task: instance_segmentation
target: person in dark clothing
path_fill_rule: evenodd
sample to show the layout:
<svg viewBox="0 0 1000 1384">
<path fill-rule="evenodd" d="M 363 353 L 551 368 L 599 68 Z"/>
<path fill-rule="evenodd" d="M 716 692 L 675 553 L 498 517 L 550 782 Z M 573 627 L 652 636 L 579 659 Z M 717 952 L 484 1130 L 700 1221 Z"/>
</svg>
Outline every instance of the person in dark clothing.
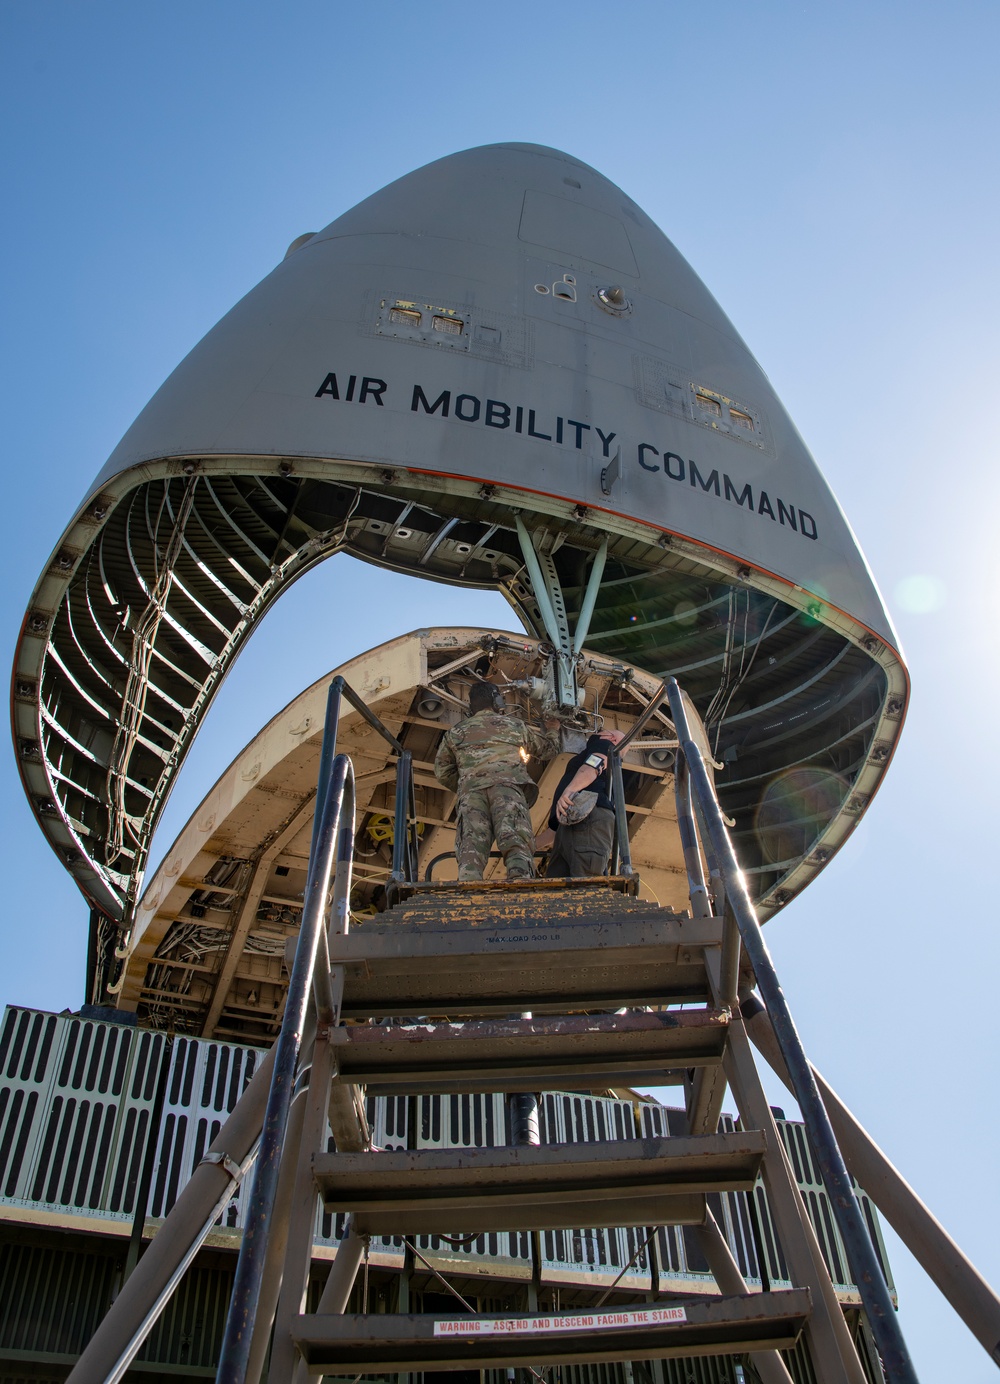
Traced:
<svg viewBox="0 0 1000 1384">
<path fill-rule="evenodd" d="M 613 747 L 625 738 L 622 731 L 606 731 L 591 736 L 585 748 L 568 762 L 555 793 L 548 824 L 556 833 L 546 872 L 546 877 L 582 877 L 602 875 L 608 869 L 613 844 L 615 820 L 613 805 L 609 793 L 608 757 Z M 591 810 L 583 816 L 581 804 L 573 805 L 578 794 L 595 795 Z"/>
</svg>

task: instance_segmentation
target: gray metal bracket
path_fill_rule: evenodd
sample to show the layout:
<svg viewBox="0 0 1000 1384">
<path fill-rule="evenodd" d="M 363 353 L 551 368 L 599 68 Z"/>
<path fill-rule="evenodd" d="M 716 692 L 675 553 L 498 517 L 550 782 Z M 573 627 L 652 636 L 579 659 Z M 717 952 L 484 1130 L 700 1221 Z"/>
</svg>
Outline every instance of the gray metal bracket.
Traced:
<svg viewBox="0 0 1000 1384">
<path fill-rule="evenodd" d="M 594 560 L 575 631 L 571 636 L 565 600 L 554 559 L 554 549 L 545 545 L 530 533 L 520 516 L 516 514 L 515 521 L 520 545 L 547 636 L 555 651 L 554 663 L 555 697 L 559 707 L 576 709 L 579 703 L 579 691 L 577 679 L 577 661 L 587 636 L 606 562 L 608 539 L 604 538 Z"/>
</svg>

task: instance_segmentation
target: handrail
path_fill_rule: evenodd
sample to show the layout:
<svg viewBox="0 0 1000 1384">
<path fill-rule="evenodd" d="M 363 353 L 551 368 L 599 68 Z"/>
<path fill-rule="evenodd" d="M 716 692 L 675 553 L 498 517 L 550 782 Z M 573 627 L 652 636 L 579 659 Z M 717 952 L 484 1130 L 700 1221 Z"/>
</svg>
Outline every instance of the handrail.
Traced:
<svg viewBox="0 0 1000 1384">
<path fill-rule="evenodd" d="M 688 882 L 693 917 L 709 916 L 712 910 L 702 862 L 692 799 L 691 778 L 686 758 L 680 753 L 675 764 L 674 786 L 677 821 Z"/>
<path fill-rule="evenodd" d="M 680 751 L 689 767 L 693 789 L 722 878 L 725 891 L 764 1002 L 802 1114 L 807 1136 L 828 1193 L 854 1279 L 889 1381 L 917 1384 L 917 1378 L 896 1319 L 894 1309 L 825 1107 L 786 1002 L 715 793 L 701 751 L 692 738 L 677 679 L 668 680 L 670 706 L 680 742 Z"/>
<path fill-rule="evenodd" d="M 412 781 L 412 755 L 407 751 L 402 751 L 397 769 L 394 815 L 393 853 L 390 883 L 398 884 L 405 881 L 410 864 L 409 835 L 407 829 L 400 829 L 406 821 Z M 413 878 L 411 869 L 409 878 Z"/>
<path fill-rule="evenodd" d="M 615 819 L 615 838 L 613 858 L 611 868 L 613 874 L 627 876 L 632 876 L 635 872 L 632 864 L 623 781 L 622 764 L 619 746 L 615 746 L 610 758 L 612 786 L 612 797 Z"/>
<path fill-rule="evenodd" d="M 336 678 L 329 689 L 314 826 L 301 924 L 280 1033 L 274 1045 L 274 1068 L 265 1114 L 248 1213 L 243 1233 L 217 1374 L 217 1384 L 244 1384 L 250 1356 L 284 1142 L 310 1000 L 314 991 L 319 1016 L 333 1019 L 334 1005 L 327 950 L 327 925 L 333 882 L 339 884 L 337 922 L 345 932 L 349 915 L 350 855 L 353 851 L 353 830 L 345 830 L 354 815 L 355 794 L 353 769 L 348 756 L 335 753 L 341 692 L 346 692 L 353 702 L 354 695 L 342 678 Z M 325 959 L 318 976 L 316 964 L 318 954 Z"/>
<path fill-rule="evenodd" d="M 411 754 L 358 695 L 342 675 L 337 675 L 330 684 L 317 793 L 317 801 L 321 799 L 336 749 L 339 724 L 341 698 L 345 697 L 398 754 L 394 814 L 393 861 L 389 884 L 416 882 L 418 875 L 418 846 L 415 796 Z M 316 847 L 318 815 L 314 819 L 311 850 Z"/>
<path fill-rule="evenodd" d="M 623 738 L 616 747 L 619 754 L 623 754 L 631 742 L 652 718 L 664 700 L 668 699 L 670 683 L 675 680 L 664 680 Z"/>
<path fill-rule="evenodd" d="M 338 729 L 340 696 L 344 695 L 351 704 L 364 718 L 399 754 L 403 754 L 403 746 L 391 733 L 381 720 L 364 702 L 342 675 L 337 675 L 331 682 L 328 697 L 326 729 L 330 729 L 330 717 L 334 716 L 331 743 L 335 745 Z"/>
<path fill-rule="evenodd" d="M 121 1379 L 219 1215 L 255 1158 L 257 1165 L 216 1381 L 240 1384 L 246 1379 L 276 1188 L 279 1158 L 300 1061 L 310 1047 L 317 1024 L 328 1025 L 336 1016 L 336 1001 L 330 972 L 328 935 L 348 932 L 356 808 L 353 768 L 347 756 L 336 752 L 342 696 L 347 699 L 404 760 L 403 831 L 397 817 L 396 835 L 409 838 L 404 877 L 416 880 L 416 828 L 411 756 L 339 674 L 329 686 L 321 752 L 304 907 L 281 1032 L 244 1094 L 166 1218 L 163 1227 L 127 1282 L 73 1369 L 72 1376 L 82 1384 L 105 1384 Z M 185 1228 L 193 1218 L 198 1228 L 193 1234 Z M 218 1170 L 226 1176 L 220 1188 Z"/>
</svg>

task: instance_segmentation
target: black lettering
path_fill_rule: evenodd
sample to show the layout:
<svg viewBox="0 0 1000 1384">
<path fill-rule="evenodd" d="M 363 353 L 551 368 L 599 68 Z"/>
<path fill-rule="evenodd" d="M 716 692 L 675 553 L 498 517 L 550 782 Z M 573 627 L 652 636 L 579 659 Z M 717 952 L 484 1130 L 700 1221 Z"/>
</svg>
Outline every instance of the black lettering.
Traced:
<svg viewBox="0 0 1000 1384">
<path fill-rule="evenodd" d="M 567 420 L 570 426 L 576 429 L 576 449 L 582 449 L 582 431 L 586 430 L 590 430 L 590 425 L 583 423 L 576 422 L 575 420 Z"/>
<path fill-rule="evenodd" d="M 475 422 L 480 418 L 481 406 L 479 399 L 469 394 L 463 394 L 456 397 L 455 404 L 455 416 L 463 421 Z M 463 410 L 464 401 L 469 401 L 475 410 L 472 413 L 467 415 Z"/>
<path fill-rule="evenodd" d="M 555 439 L 558 444 L 562 444 L 563 440 L 563 421 L 562 417 L 557 417 L 556 430 L 556 437 Z"/>
<path fill-rule="evenodd" d="M 778 499 L 778 515 L 779 521 L 783 526 L 786 522 L 792 527 L 793 531 L 798 531 L 797 522 L 795 514 L 794 506 L 786 507 L 783 501 Z"/>
<path fill-rule="evenodd" d="M 615 438 L 616 433 L 612 432 L 606 435 L 598 428 L 595 427 L 595 430 L 601 439 L 603 451 L 603 457 L 609 458 L 609 449 L 611 441 Z"/>
<path fill-rule="evenodd" d="M 371 377 L 363 377 L 359 401 L 360 405 L 365 403 L 369 395 L 373 397 L 377 406 L 383 406 L 382 394 L 386 391 L 387 386 L 385 381 Z"/>
<path fill-rule="evenodd" d="M 799 508 L 798 512 L 800 527 L 800 532 L 805 536 L 813 540 L 817 538 L 817 530 L 815 522 L 811 515 Z M 809 525 L 809 530 L 806 529 L 807 520 Z"/>
<path fill-rule="evenodd" d="M 424 413 L 433 414 L 440 408 L 442 412 L 442 417 L 448 417 L 451 397 L 449 390 L 444 390 L 433 404 L 430 404 L 420 385 L 414 385 L 411 403 L 411 411 L 418 411 L 418 406 L 422 406 Z"/>
<path fill-rule="evenodd" d="M 515 431 L 520 434 L 522 432 L 523 424 L 523 406 L 517 406 L 515 416 Z"/>
<path fill-rule="evenodd" d="M 535 409 L 529 409 L 528 414 L 528 434 L 533 437 L 545 440 L 552 440 L 550 435 L 535 431 Z"/>
<path fill-rule="evenodd" d="M 487 400 L 484 422 L 486 426 L 504 429 L 510 426 L 510 407 L 501 401 Z"/>
<path fill-rule="evenodd" d="M 347 401 L 353 401 L 354 394 L 357 377 L 354 375 L 350 375 L 347 390 L 345 397 Z"/>
<path fill-rule="evenodd" d="M 650 444 L 639 444 L 638 451 L 638 457 L 639 465 L 644 469 L 650 472 L 658 472 L 661 468 L 657 465 L 650 465 L 644 459 L 644 453 L 649 450 L 658 456 L 659 454 L 658 450 Z"/>
<path fill-rule="evenodd" d="M 753 507 L 752 489 L 749 483 L 745 485 L 742 491 L 738 494 L 728 475 L 724 475 L 725 489 L 725 498 L 728 500 L 733 499 L 741 506 L 746 504 L 752 512 Z"/>
<path fill-rule="evenodd" d="M 694 461 L 689 460 L 689 478 L 692 488 L 699 484 L 703 491 L 708 492 L 711 488 L 718 497 L 720 491 L 718 471 L 714 469 L 707 478 L 703 479 Z"/>
<path fill-rule="evenodd" d="M 685 478 L 685 464 L 684 459 L 677 454 L 669 452 L 664 454 L 664 471 L 669 477 L 678 481 L 683 481 Z M 672 461 L 677 463 L 679 468 L 676 474 L 670 465 Z"/>
<path fill-rule="evenodd" d="M 761 491 L 759 497 L 757 513 L 762 514 L 766 513 L 774 522 L 775 515 L 766 492 Z"/>
<path fill-rule="evenodd" d="M 337 384 L 337 379 L 336 375 L 332 373 L 328 373 L 314 397 L 319 398 L 327 394 L 338 401 L 340 397 Z"/>
</svg>

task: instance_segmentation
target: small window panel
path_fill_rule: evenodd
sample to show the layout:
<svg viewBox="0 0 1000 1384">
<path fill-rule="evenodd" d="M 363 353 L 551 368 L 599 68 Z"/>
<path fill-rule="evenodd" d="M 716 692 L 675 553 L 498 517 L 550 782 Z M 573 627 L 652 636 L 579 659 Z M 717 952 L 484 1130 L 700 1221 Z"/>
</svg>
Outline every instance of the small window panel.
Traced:
<svg viewBox="0 0 1000 1384">
<path fill-rule="evenodd" d="M 435 315 L 432 319 L 432 327 L 434 331 L 449 335 L 457 336 L 461 335 L 464 329 L 464 322 L 457 318 Z"/>
<path fill-rule="evenodd" d="M 754 421 L 750 415 L 734 408 L 730 408 L 729 413 L 731 421 L 739 427 L 749 432 L 754 432 Z"/>
<path fill-rule="evenodd" d="M 419 311 L 400 307 L 392 307 L 389 314 L 389 321 L 393 324 L 420 328 L 422 315 Z"/>
<path fill-rule="evenodd" d="M 716 399 L 702 393 L 696 392 L 695 397 L 695 401 L 701 409 L 715 417 L 721 417 L 722 413 L 721 403 Z"/>
</svg>

